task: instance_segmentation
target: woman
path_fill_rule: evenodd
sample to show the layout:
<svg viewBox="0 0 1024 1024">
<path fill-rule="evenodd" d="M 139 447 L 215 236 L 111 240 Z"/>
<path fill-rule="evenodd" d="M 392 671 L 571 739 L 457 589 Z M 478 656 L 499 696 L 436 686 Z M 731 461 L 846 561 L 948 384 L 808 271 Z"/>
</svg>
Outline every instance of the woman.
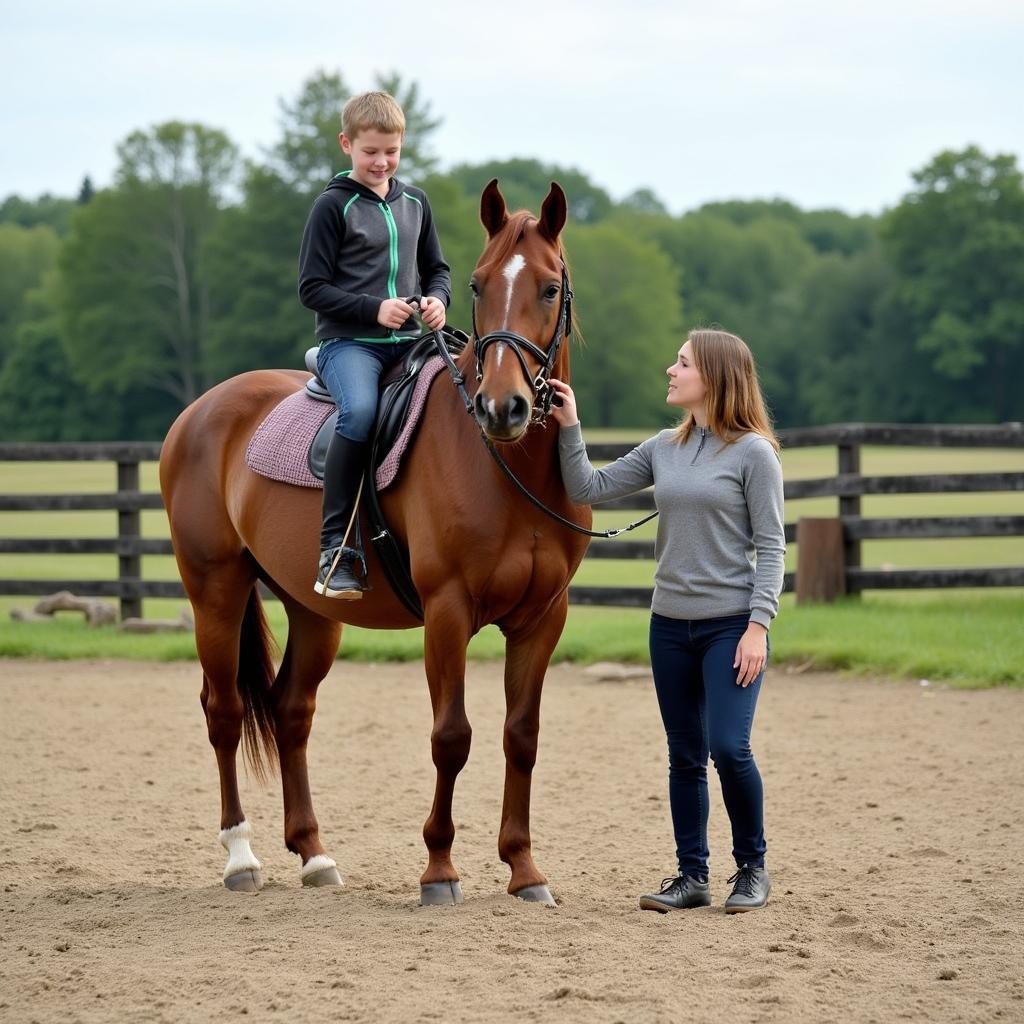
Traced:
<svg viewBox="0 0 1024 1024">
<path fill-rule="evenodd" d="M 551 380 L 561 402 L 552 412 L 560 425 L 560 458 L 565 485 L 573 502 L 593 504 L 653 486 L 659 517 L 650 640 L 653 676 L 668 743 L 670 804 L 678 859 L 678 875 L 663 881 L 661 891 L 640 897 L 640 908 L 662 911 L 710 905 L 707 838 L 708 809 L 707 759 L 713 757 L 731 824 L 737 872 L 728 880 L 734 887 L 724 906 L 728 914 L 764 907 L 771 889 L 765 859 L 762 781 L 750 749 L 750 732 L 768 653 L 768 628 L 778 609 L 784 563 L 783 491 L 778 442 L 771 428 L 750 350 L 740 338 L 718 330 L 693 330 L 670 368 L 666 404 L 688 411 L 678 428 L 662 431 L 607 467 L 595 471 L 586 454 L 572 389 L 562 381 Z"/>
</svg>

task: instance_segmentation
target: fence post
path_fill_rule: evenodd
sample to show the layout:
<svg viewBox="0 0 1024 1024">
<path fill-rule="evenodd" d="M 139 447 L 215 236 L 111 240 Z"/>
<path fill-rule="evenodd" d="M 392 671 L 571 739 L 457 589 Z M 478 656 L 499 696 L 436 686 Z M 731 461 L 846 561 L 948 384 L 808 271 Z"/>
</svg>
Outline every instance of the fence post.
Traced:
<svg viewBox="0 0 1024 1024">
<path fill-rule="evenodd" d="M 139 461 L 118 461 L 117 466 L 117 486 L 119 496 L 129 493 L 138 493 L 140 489 Z M 141 512 L 138 508 L 132 509 L 119 508 L 117 512 L 118 520 L 118 541 L 137 540 L 141 535 Z M 124 547 L 118 554 L 118 578 L 122 585 L 128 580 L 137 581 L 141 580 L 141 555 Z M 138 596 L 127 596 L 122 593 L 120 600 L 120 613 L 122 621 L 129 618 L 142 616 L 142 599 Z"/>
<path fill-rule="evenodd" d="M 800 517 L 797 527 L 798 562 L 795 587 L 797 604 L 830 602 L 846 593 L 843 532 L 841 520 L 837 518 L 810 518 Z"/>
<path fill-rule="evenodd" d="M 839 443 L 838 448 L 838 463 L 837 470 L 840 475 L 849 474 L 857 475 L 861 474 L 860 445 L 856 443 Z M 861 540 L 850 539 L 844 530 L 843 559 L 845 569 L 860 568 L 862 564 Z M 839 497 L 839 517 L 853 516 L 860 517 L 862 513 L 861 494 L 847 496 L 843 495 Z M 844 590 L 849 590 L 844 579 Z"/>
</svg>

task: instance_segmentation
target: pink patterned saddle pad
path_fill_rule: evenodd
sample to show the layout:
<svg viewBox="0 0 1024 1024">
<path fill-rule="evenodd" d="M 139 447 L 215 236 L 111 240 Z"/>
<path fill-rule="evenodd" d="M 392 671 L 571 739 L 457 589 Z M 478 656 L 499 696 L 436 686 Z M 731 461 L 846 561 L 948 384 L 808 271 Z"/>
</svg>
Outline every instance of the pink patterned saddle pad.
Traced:
<svg viewBox="0 0 1024 1024">
<path fill-rule="evenodd" d="M 303 388 L 281 401 L 260 424 L 250 440 L 246 450 L 246 465 L 255 472 L 272 479 L 297 486 L 322 488 L 324 482 L 313 475 L 309 467 L 309 452 L 314 438 L 324 423 L 335 411 L 335 405 L 310 398 Z M 375 482 L 379 492 L 391 484 L 397 476 L 402 457 L 408 448 L 423 410 L 431 384 L 445 364 L 436 355 L 424 364 L 416 381 L 410 403 L 408 416 L 392 447 L 375 471 Z"/>
</svg>

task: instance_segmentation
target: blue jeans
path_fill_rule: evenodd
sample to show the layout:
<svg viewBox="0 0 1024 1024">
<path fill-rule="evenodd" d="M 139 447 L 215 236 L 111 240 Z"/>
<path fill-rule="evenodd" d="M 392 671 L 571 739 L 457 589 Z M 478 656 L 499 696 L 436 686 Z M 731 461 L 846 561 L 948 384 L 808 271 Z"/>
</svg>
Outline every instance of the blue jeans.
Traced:
<svg viewBox="0 0 1024 1024">
<path fill-rule="evenodd" d="M 318 373 L 339 409 L 335 433 L 349 440 L 358 442 L 368 440 L 373 430 L 377 411 L 380 377 L 407 352 L 412 342 L 362 342 L 347 338 L 325 339 L 321 344 L 317 357 Z"/>
<path fill-rule="evenodd" d="M 737 645 L 748 626 L 749 614 L 701 620 L 679 620 L 652 613 L 649 638 L 651 662 L 660 710 L 667 736 L 669 761 L 669 796 L 680 874 L 708 875 L 707 825 L 709 809 L 707 765 L 709 754 L 714 759 L 732 829 L 733 855 L 738 865 L 763 866 L 766 848 L 763 824 L 763 786 L 750 747 L 750 733 L 763 673 L 745 689 L 736 683 L 738 670 L 732 667 Z"/>
</svg>

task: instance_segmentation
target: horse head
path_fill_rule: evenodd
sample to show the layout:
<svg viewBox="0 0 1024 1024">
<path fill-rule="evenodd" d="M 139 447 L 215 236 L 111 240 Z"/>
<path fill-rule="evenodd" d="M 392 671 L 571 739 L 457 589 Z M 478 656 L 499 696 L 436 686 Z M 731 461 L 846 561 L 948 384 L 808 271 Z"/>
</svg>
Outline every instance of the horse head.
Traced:
<svg viewBox="0 0 1024 1024">
<path fill-rule="evenodd" d="M 481 199 L 481 220 L 488 234 L 488 242 L 472 276 L 474 348 L 479 385 L 474 399 L 474 414 L 483 431 L 494 441 L 515 441 L 524 434 L 533 418 L 543 418 L 550 406 L 551 394 L 546 379 L 564 371 L 562 344 L 571 327 L 571 293 L 564 255 L 559 239 L 567 217 L 567 201 L 559 184 L 552 182 L 538 219 L 525 210 L 509 214 L 496 178 L 485 187 Z"/>
</svg>

